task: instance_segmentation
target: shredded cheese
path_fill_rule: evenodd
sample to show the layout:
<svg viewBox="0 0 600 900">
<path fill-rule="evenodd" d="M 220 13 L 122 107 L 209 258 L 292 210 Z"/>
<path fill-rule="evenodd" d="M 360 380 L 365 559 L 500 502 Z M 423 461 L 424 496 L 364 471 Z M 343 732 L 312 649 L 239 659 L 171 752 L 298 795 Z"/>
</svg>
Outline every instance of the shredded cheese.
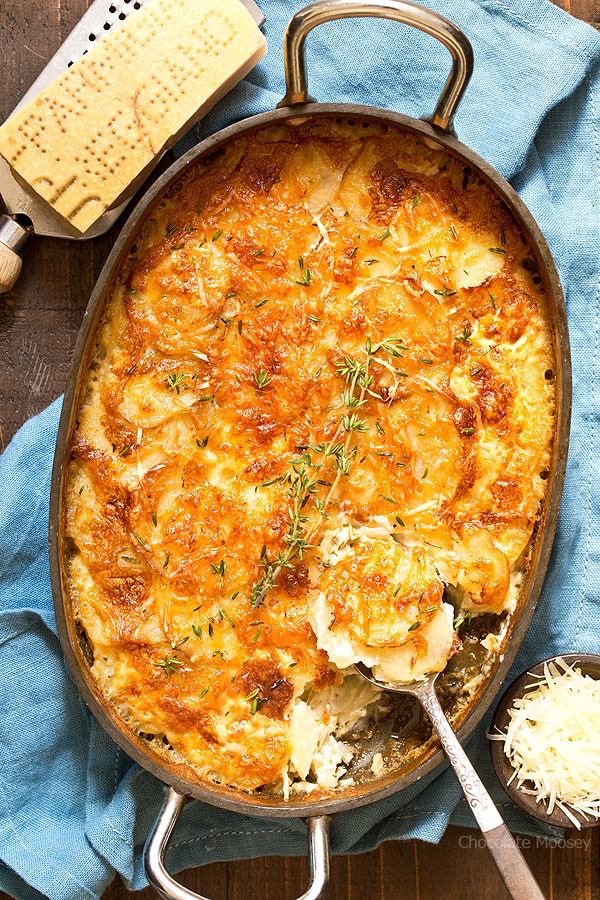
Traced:
<svg viewBox="0 0 600 900">
<path fill-rule="evenodd" d="M 510 723 L 505 733 L 487 735 L 492 740 L 503 741 L 505 753 L 515 771 L 509 782 L 516 778 L 520 789 L 535 796 L 538 802 L 547 803 L 547 814 L 551 814 L 557 805 L 577 829 L 582 826 L 573 811 L 585 818 L 600 819 L 600 681 L 582 674 L 580 669 L 569 665 L 560 659 L 545 665 L 543 675 L 536 676 L 539 680 L 528 686 L 523 697 L 515 700 L 509 712 Z"/>
</svg>

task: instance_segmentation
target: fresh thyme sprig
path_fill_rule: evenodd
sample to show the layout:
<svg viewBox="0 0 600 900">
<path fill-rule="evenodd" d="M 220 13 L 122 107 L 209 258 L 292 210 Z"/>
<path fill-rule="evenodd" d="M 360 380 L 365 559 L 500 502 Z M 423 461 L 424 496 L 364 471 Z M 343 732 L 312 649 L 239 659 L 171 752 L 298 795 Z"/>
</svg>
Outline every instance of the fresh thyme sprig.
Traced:
<svg viewBox="0 0 600 900">
<path fill-rule="evenodd" d="M 227 567 L 225 559 L 222 559 L 218 564 L 210 563 L 211 572 L 220 578 L 221 587 L 223 587 L 226 573 Z"/>
<path fill-rule="evenodd" d="M 184 661 L 174 656 L 166 656 L 163 660 L 153 665 L 163 669 L 167 678 L 170 678 L 172 674 L 176 673 L 180 667 L 184 665 Z"/>
<path fill-rule="evenodd" d="M 153 664 L 154 666 L 163 670 L 167 678 L 180 671 L 180 667 L 184 666 L 185 661 L 174 655 L 177 652 L 179 652 L 181 647 L 185 644 L 189 637 L 186 637 L 177 644 L 173 646 L 173 654 L 171 655 L 167 654 L 162 661 Z"/>
<path fill-rule="evenodd" d="M 361 361 L 346 355 L 336 368 L 338 373 L 345 381 L 341 399 L 346 410 L 340 417 L 335 433 L 328 443 L 308 446 L 299 456 L 290 460 L 291 471 L 281 482 L 289 484 L 285 495 L 289 498 L 288 517 L 288 528 L 284 538 L 286 548 L 273 561 L 269 560 L 265 545 L 261 553 L 262 574 L 252 587 L 249 601 L 254 608 L 261 605 L 267 592 L 273 587 L 282 570 L 292 568 L 292 560 L 297 557 L 302 560 L 303 554 L 313 546 L 313 540 L 327 514 L 327 509 L 342 476 L 348 476 L 357 454 L 358 445 L 352 446 L 353 435 L 366 432 L 369 424 L 357 414 L 367 401 L 367 394 L 379 400 L 385 400 L 393 397 L 396 384 L 395 368 L 378 354 L 383 353 L 393 357 L 402 357 L 405 347 L 400 339 L 389 338 L 376 344 L 367 338 L 364 348 L 365 359 Z M 385 396 L 373 390 L 374 379 L 369 371 L 374 361 L 390 372 L 394 380 L 392 390 Z M 321 478 L 321 469 L 332 462 L 336 473 L 332 483 Z M 324 498 L 316 497 L 319 486 L 328 486 L 328 492 Z M 311 498 L 317 515 L 309 516 L 306 509 Z"/>
<path fill-rule="evenodd" d="M 267 386 L 268 386 L 271 381 L 271 377 L 267 371 L 261 369 L 253 373 L 253 378 L 256 386 L 258 390 L 261 390 Z"/>
<path fill-rule="evenodd" d="M 185 389 L 187 386 L 184 380 L 188 377 L 186 374 L 182 374 L 170 373 L 166 379 L 166 383 L 168 390 L 175 391 L 178 395 L 181 389 Z"/>
</svg>

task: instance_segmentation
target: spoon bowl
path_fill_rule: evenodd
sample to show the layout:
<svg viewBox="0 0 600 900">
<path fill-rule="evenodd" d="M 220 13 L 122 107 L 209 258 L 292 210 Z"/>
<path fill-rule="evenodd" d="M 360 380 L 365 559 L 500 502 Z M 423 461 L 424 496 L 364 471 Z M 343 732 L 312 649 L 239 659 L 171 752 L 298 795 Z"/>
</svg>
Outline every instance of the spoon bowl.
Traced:
<svg viewBox="0 0 600 900">
<path fill-rule="evenodd" d="M 422 694 L 427 694 L 434 686 L 437 678 L 440 673 L 433 673 L 426 676 L 420 681 L 390 683 L 381 681 L 374 676 L 371 669 L 361 662 L 357 662 L 354 666 L 355 670 L 365 679 L 375 686 L 386 691 L 393 693 L 413 695 L 418 697 Z"/>
</svg>

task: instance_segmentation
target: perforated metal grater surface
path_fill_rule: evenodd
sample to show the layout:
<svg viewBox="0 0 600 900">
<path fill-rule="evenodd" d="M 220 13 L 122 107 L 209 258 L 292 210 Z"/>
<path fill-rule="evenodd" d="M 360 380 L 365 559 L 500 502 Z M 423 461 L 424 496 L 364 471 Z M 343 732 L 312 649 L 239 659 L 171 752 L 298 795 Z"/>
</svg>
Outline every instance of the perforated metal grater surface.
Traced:
<svg viewBox="0 0 600 900">
<path fill-rule="evenodd" d="M 121 24 L 131 12 L 149 4 L 153 0 L 95 0 L 16 107 L 15 112 L 31 100 L 66 69 L 88 52 L 93 43 Z M 10 215 L 25 216 L 33 223 L 35 234 L 74 239 L 90 239 L 107 231 L 120 215 L 130 198 L 140 185 L 137 181 L 132 184 L 127 200 L 103 214 L 83 236 L 48 205 L 33 193 L 28 191 L 14 178 L 6 161 L 0 157 L 0 195 Z M 259 26 L 264 22 L 264 16 L 254 0 L 241 0 Z M 182 136 L 183 132 L 173 137 L 172 145 Z M 160 156 L 153 162 L 158 163 Z"/>
</svg>

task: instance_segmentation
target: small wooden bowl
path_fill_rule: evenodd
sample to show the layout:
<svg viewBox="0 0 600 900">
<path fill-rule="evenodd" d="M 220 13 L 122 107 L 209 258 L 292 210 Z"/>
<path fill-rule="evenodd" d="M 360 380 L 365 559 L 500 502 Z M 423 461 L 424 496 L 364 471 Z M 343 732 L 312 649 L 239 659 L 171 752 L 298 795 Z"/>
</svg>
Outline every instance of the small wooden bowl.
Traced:
<svg viewBox="0 0 600 900">
<path fill-rule="evenodd" d="M 510 722 L 508 711 L 514 701 L 524 695 L 526 687 L 532 683 L 531 675 L 543 674 L 544 664 L 561 658 L 569 665 L 577 664 L 582 673 L 600 680 L 600 655 L 586 654 L 560 654 L 542 661 L 530 668 L 514 681 L 500 699 L 493 718 L 490 733 L 505 732 Z M 514 802 L 527 813 L 548 825 L 565 828 L 574 828 L 573 824 L 557 806 L 549 816 L 546 811 L 544 802 L 536 800 L 534 796 L 524 793 L 517 785 L 516 778 L 508 785 L 509 780 L 514 773 L 514 769 L 505 755 L 501 741 L 490 741 L 490 750 L 496 774 L 505 791 Z M 586 819 L 574 813 L 583 829 L 600 825 L 600 821 L 596 819 Z"/>
</svg>

